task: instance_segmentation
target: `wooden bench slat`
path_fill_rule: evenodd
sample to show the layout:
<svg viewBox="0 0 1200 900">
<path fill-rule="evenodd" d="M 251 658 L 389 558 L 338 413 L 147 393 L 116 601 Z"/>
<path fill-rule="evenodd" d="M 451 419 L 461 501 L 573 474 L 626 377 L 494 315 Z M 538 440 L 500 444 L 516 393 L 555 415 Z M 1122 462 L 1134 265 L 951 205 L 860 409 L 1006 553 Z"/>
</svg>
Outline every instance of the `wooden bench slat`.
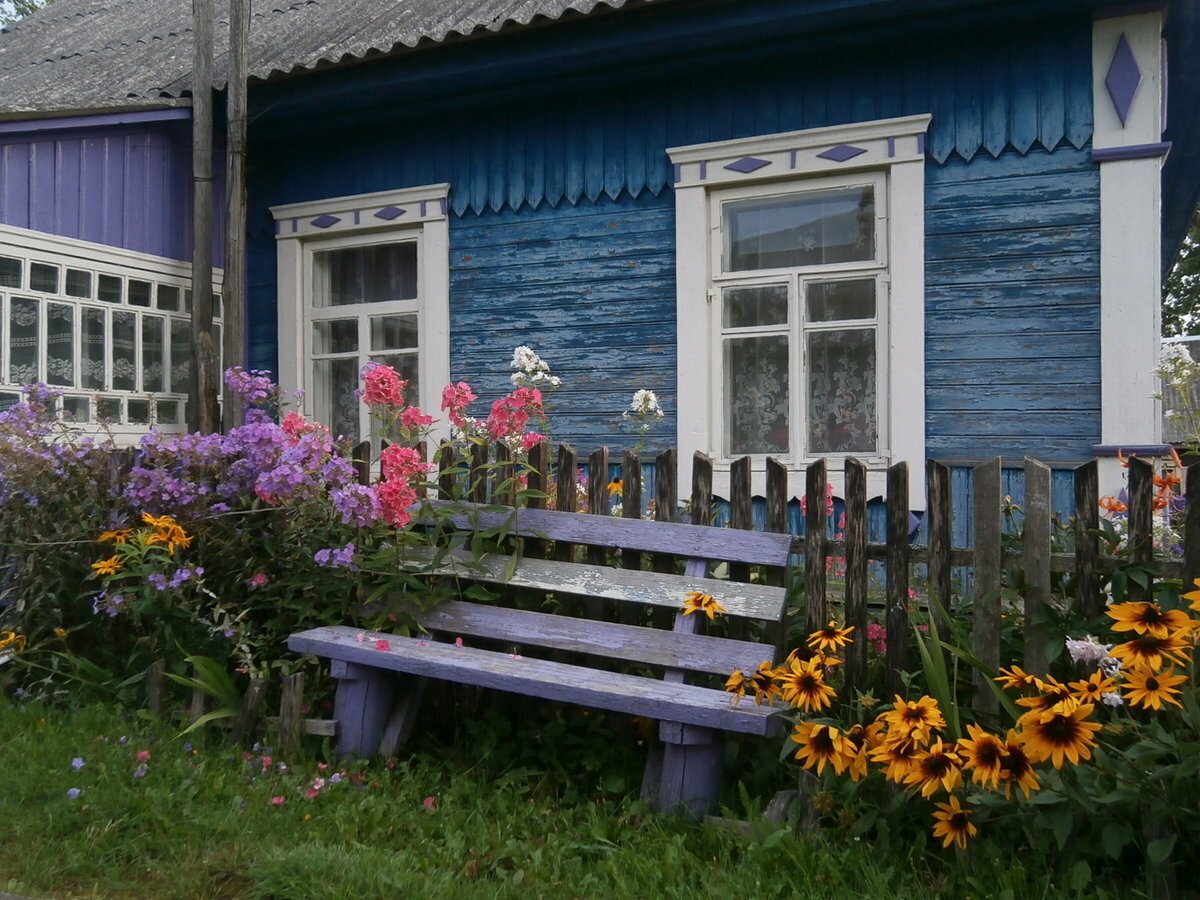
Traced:
<svg viewBox="0 0 1200 900">
<path fill-rule="evenodd" d="M 512 561 L 509 555 L 485 554 L 478 559 L 465 551 L 446 552 L 441 564 L 426 573 L 549 592 L 601 598 L 681 610 L 687 593 L 695 590 L 713 596 L 729 615 L 773 622 L 782 621 L 786 608 L 786 592 L 784 588 L 700 577 L 692 577 L 539 559 L 521 559 L 511 578 L 506 577 Z M 434 556 L 433 551 L 418 549 L 408 551 L 409 568 L 416 570 L 428 565 Z"/>
<path fill-rule="evenodd" d="M 359 643 L 356 629 L 336 625 L 293 634 L 288 641 L 289 649 L 367 666 L 435 678 L 662 720 L 757 735 L 769 735 L 778 727 L 784 709 L 745 703 L 731 705 L 729 694 L 719 690 L 573 666 L 432 641 L 388 635 L 379 636 L 388 642 L 389 650 L 375 650 L 375 635 Z"/>
<path fill-rule="evenodd" d="M 515 520 L 512 534 L 524 537 L 538 536 L 578 544 L 671 554 L 680 557 L 776 566 L 787 565 L 792 541 L 789 535 L 588 514 L 532 509 L 518 509 L 513 520 L 513 510 L 436 500 L 431 502 L 435 506 L 460 511 L 450 517 L 455 528 L 467 530 L 490 529 Z"/>
<path fill-rule="evenodd" d="M 689 634 L 652 628 L 460 601 L 444 601 L 431 610 L 419 610 L 408 603 L 401 608 L 428 630 L 518 643 L 524 645 L 583 653 L 612 659 L 728 676 L 735 668 L 750 673 L 764 660 L 771 661 L 775 646 L 714 636 Z"/>
</svg>

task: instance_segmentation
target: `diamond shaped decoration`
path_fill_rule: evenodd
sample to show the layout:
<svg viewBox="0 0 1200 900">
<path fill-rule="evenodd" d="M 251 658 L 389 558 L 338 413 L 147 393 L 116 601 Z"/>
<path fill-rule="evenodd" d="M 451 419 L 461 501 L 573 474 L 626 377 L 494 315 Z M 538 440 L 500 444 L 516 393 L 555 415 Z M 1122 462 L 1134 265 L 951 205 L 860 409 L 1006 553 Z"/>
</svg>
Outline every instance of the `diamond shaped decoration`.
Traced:
<svg viewBox="0 0 1200 900">
<path fill-rule="evenodd" d="M 866 148 L 855 147 L 850 145 L 840 144 L 836 146 L 817 154 L 818 158 L 826 159 L 836 162 L 841 163 L 867 152 Z"/>
<path fill-rule="evenodd" d="M 748 174 L 771 164 L 771 161 L 753 157 L 744 157 L 724 166 L 725 169 L 735 171 L 744 174 Z"/>
<path fill-rule="evenodd" d="M 1142 73 L 1126 37 L 1123 33 L 1119 40 L 1111 62 L 1105 77 L 1105 85 L 1120 123 L 1124 126 L 1134 98 L 1142 80 Z"/>
<path fill-rule="evenodd" d="M 375 217 L 389 221 L 393 220 L 406 213 L 405 209 L 400 208 L 393 206 L 387 206 L 374 213 Z"/>
<path fill-rule="evenodd" d="M 319 228 L 327 228 L 340 222 L 341 220 L 339 217 L 328 214 L 324 214 L 311 220 L 309 224 Z"/>
</svg>

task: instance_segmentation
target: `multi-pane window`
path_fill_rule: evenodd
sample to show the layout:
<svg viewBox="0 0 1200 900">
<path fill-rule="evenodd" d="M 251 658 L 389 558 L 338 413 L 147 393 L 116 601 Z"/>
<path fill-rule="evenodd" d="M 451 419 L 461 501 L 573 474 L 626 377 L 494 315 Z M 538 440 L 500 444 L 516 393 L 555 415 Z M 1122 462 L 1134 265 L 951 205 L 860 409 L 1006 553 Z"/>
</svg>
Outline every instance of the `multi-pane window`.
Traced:
<svg viewBox="0 0 1200 900">
<path fill-rule="evenodd" d="M 882 355 L 886 346 L 886 245 L 883 177 L 867 175 L 857 179 L 720 192 L 712 195 L 714 230 L 713 300 L 715 358 L 720 365 L 720 391 L 713 417 L 720 431 L 722 455 L 767 454 L 806 458 L 846 452 L 870 457 L 879 451 L 881 427 L 880 373 L 887 370 Z"/>
<path fill-rule="evenodd" d="M 21 386 L 41 382 L 64 391 L 60 409 L 64 417 L 80 423 L 106 422 L 119 426 L 178 428 L 184 423 L 191 364 L 190 290 L 186 264 L 115 251 L 112 259 L 104 259 L 104 248 L 57 239 L 23 239 L 24 232 L 6 230 L 0 237 L 0 408 L 19 401 Z M 214 344 L 220 348 L 220 319 L 214 326 Z"/>
</svg>

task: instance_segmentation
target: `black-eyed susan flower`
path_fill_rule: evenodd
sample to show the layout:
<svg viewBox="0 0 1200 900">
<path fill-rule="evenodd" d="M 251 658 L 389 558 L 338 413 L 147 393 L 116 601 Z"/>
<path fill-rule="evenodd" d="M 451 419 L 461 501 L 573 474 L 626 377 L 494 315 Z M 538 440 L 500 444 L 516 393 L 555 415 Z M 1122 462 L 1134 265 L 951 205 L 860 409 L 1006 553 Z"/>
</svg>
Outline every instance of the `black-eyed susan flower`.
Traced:
<svg viewBox="0 0 1200 900">
<path fill-rule="evenodd" d="M 24 635 L 11 631 L 0 631 L 0 651 L 7 650 L 14 650 L 18 652 L 24 651 L 26 644 L 26 639 Z"/>
<path fill-rule="evenodd" d="M 1103 695 L 1112 693 L 1116 691 L 1115 678 L 1105 676 L 1102 671 L 1096 670 L 1088 679 L 1069 683 L 1073 697 L 1083 703 L 1090 703 L 1095 704 L 1103 702 Z"/>
<path fill-rule="evenodd" d="M 945 729 L 946 723 L 935 699 L 926 695 L 915 701 L 906 701 L 896 694 L 893 709 L 879 715 L 888 725 L 889 735 L 898 738 L 912 738 L 922 742 L 927 741 L 933 729 Z"/>
<path fill-rule="evenodd" d="M 839 629 L 834 622 L 830 621 L 825 627 L 809 635 L 807 645 L 814 650 L 824 653 L 837 651 L 853 641 L 849 636 L 854 629 L 854 625 Z"/>
<path fill-rule="evenodd" d="M 774 678 L 774 670 L 770 667 L 770 660 L 764 660 L 758 667 L 755 672 L 750 678 L 750 686 L 754 691 L 756 705 L 761 705 L 765 700 L 769 705 L 773 705 L 774 697 L 780 696 L 781 690 Z"/>
<path fill-rule="evenodd" d="M 1195 611 L 1200 612 L 1200 577 L 1193 581 L 1197 589 L 1189 592 L 1182 595 L 1182 599 L 1191 601 L 1190 608 Z"/>
<path fill-rule="evenodd" d="M 1116 645 L 1110 650 L 1110 654 L 1121 661 L 1125 669 L 1146 669 L 1157 671 L 1161 669 L 1165 660 L 1185 666 L 1190 661 L 1191 645 L 1182 636 L 1175 634 L 1165 637 L 1143 634 L 1130 641 Z"/>
<path fill-rule="evenodd" d="M 1032 762 L 1020 740 L 1018 732 L 1011 728 L 1007 733 L 1004 744 L 1005 754 L 1001 762 L 1000 782 L 1004 787 L 1006 801 L 1011 798 L 1011 790 L 1014 785 L 1022 790 L 1027 800 L 1033 791 L 1039 790 L 1041 786 Z"/>
<path fill-rule="evenodd" d="M 1121 688 L 1126 692 L 1125 698 L 1131 705 L 1149 709 L 1161 710 L 1163 701 L 1179 707 L 1183 705 L 1173 696 L 1179 694 L 1178 686 L 1188 680 L 1186 676 L 1173 674 L 1175 669 L 1171 668 L 1164 672 L 1157 673 L 1143 669 L 1135 669 L 1125 673 L 1125 680 Z"/>
<path fill-rule="evenodd" d="M 735 695 L 730 698 L 730 704 L 737 705 L 745 695 L 747 690 L 751 685 L 751 680 L 739 669 L 733 672 L 726 681 L 724 686 L 726 691 Z"/>
<path fill-rule="evenodd" d="M 774 679 L 779 686 L 784 701 L 807 712 L 817 712 L 830 706 L 832 699 L 836 697 L 834 689 L 825 683 L 822 659 L 814 658 L 806 661 L 795 660 L 786 663 L 774 673 Z"/>
<path fill-rule="evenodd" d="M 940 738 L 933 741 L 928 749 L 918 751 L 913 757 L 909 771 L 903 783 L 919 787 L 922 797 L 929 797 L 940 788 L 950 794 L 961 782 L 962 761 L 952 744 L 946 746 Z"/>
<path fill-rule="evenodd" d="M 958 744 L 960 756 L 965 769 L 970 771 L 973 782 L 982 786 L 989 786 L 994 790 L 998 789 L 1004 759 L 1008 752 L 1003 741 L 975 724 L 969 724 L 967 728 L 969 737 L 959 739 Z"/>
<path fill-rule="evenodd" d="M 969 838 L 973 838 L 978 832 L 977 826 L 970 822 L 973 811 L 965 809 L 960 805 L 957 795 L 951 795 L 948 802 L 936 804 L 938 810 L 933 813 L 934 820 L 933 837 L 942 839 L 944 848 L 948 848 L 955 843 L 960 849 L 965 849 Z"/>
<path fill-rule="evenodd" d="M 1007 689 L 1022 690 L 1036 686 L 1037 679 L 1033 676 L 1026 673 L 1019 667 L 1014 665 L 1010 668 L 1000 668 L 1001 676 L 993 679 Z"/>
<path fill-rule="evenodd" d="M 1107 607 L 1106 614 L 1115 621 L 1111 627 L 1114 632 L 1132 631 L 1140 635 L 1149 635 L 1160 638 L 1166 638 L 1172 633 L 1186 628 L 1190 629 L 1194 623 L 1187 614 L 1180 610 L 1163 611 L 1156 603 L 1146 602 L 1128 602 Z"/>
<path fill-rule="evenodd" d="M 1061 682 L 1049 675 L 1045 680 L 1041 679 L 1034 679 L 1036 688 L 1042 693 L 1034 696 L 1020 698 L 1016 700 L 1017 705 L 1026 707 L 1030 710 L 1018 719 L 1018 726 L 1028 719 L 1036 718 L 1047 712 L 1058 709 L 1061 705 L 1067 702 L 1075 703 L 1071 686 Z"/>
<path fill-rule="evenodd" d="M 1094 705 L 1067 701 L 1050 711 L 1033 718 L 1026 717 L 1018 736 L 1031 762 L 1036 763 L 1049 760 L 1056 769 L 1061 768 L 1065 760 L 1075 764 L 1081 759 L 1091 759 L 1091 747 L 1095 746 L 1095 734 L 1102 726 L 1098 723 L 1086 721 L 1095 709 Z"/>
<path fill-rule="evenodd" d="M 122 565 L 121 559 L 117 554 L 111 557 L 91 564 L 91 568 L 100 576 L 116 574 L 120 569 Z"/>
<path fill-rule="evenodd" d="M 904 782 L 912 768 L 914 757 L 921 751 L 921 747 L 913 740 L 901 738 L 892 740 L 885 740 L 868 751 L 869 758 L 883 768 L 886 779 L 900 784 Z"/>
<path fill-rule="evenodd" d="M 131 533 L 131 529 L 119 529 L 102 532 L 98 537 L 96 542 L 100 543 L 111 542 L 119 544 L 126 543 Z"/>
<path fill-rule="evenodd" d="M 607 484 L 607 489 L 610 497 L 619 497 L 622 495 L 623 487 L 623 483 L 620 477 L 615 477 Z"/>
<path fill-rule="evenodd" d="M 856 724 L 844 733 L 848 746 L 848 752 L 852 750 L 853 754 L 847 766 L 847 774 L 854 783 L 867 776 L 868 772 L 869 758 L 868 754 L 872 744 L 867 728 L 860 724 Z"/>
<path fill-rule="evenodd" d="M 722 614 L 727 611 L 711 595 L 700 592 L 690 592 L 686 596 L 683 606 L 683 612 L 685 616 L 698 612 L 702 612 L 711 620 L 718 614 Z"/>
<path fill-rule="evenodd" d="M 811 769 L 815 767 L 818 775 L 822 774 L 826 765 L 832 765 L 836 774 L 841 774 L 853 760 L 855 753 L 853 746 L 848 743 L 838 727 L 810 722 L 800 722 L 795 727 L 795 732 L 789 738 L 800 746 L 794 757 L 801 761 L 804 769 Z"/>
</svg>

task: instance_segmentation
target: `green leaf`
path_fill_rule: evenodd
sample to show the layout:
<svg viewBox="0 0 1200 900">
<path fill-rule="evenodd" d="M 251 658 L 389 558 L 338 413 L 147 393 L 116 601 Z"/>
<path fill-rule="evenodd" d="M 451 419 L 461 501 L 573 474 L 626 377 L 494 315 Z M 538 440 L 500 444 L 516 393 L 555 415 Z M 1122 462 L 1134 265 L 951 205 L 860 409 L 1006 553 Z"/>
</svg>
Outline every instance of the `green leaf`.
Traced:
<svg viewBox="0 0 1200 900">
<path fill-rule="evenodd" d="M 1064 848 L 1074 826 L 1074 814 L 1069 805 L 1064 805 L 1051 811 L 1047 815 L 1049 823 L 1060 851 Z"/>
<path fill-rule="evenodd" d="M 1109 822 L 1102 831 L 1101 842 L 1106 853 L 1114 859 L 1118 859 L 1122 851 L 1133 839 L 1133 833 L 1129 824 L 1123 821 Z"/>
<path fill-rule="evenodd" d="M 1176 835 L 1173 834 L 1168 836 L 1151 841 L 1146 848 L 1146 853 L 1147 863 L 1152 866 L 1156 866 L 1161 864 L 1169 858 L 1176 842 Z"/>
<path fill-rule="evenodd" d="M 761 846 L 765 849 L 771 849 L 779 844 L 789 832 L 789 829 L 785 828 L 771 832 L 763 841 Z"/>
<path fill-rule="evenodd" d="M 1092 875 L 1090 867 L 1085 860 L 1078 860 L 1072 868 L 1069 880 L 1070 888 L 1075 891 L 1081 892 L 1087 888 L 1092 879 Z"/>
<path fill-rule="evenodd" d="M 185 729 L 178 734 L 179 738 L 213 721 L 235 717 L 239 710 L 227 708 L 221 708 L 209 712 L 199 717 Z"/>
</svg>

